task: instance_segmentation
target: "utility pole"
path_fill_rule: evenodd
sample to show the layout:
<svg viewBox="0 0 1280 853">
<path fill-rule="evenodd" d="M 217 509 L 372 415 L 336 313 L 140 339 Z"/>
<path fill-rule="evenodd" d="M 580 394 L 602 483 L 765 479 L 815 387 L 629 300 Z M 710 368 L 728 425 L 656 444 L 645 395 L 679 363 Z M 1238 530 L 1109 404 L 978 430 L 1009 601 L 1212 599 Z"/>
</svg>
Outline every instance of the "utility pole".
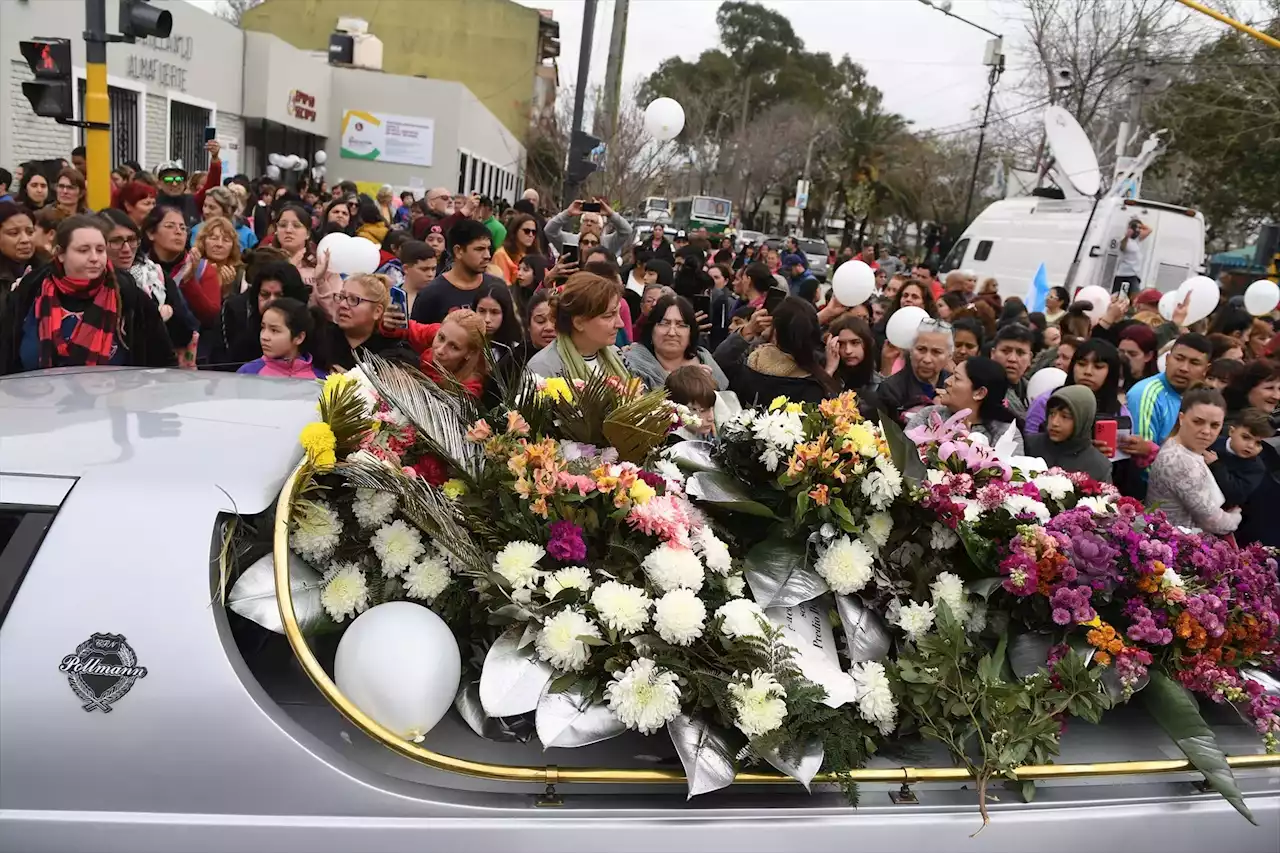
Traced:
<svg viewBox="0 0 1280 853">
<path fill-rule="evenodd" d="M 630 0 L 614 0 L 614 8 L 606 72 L 603 106 L 603 113 L 597 109 L 597 134 L 607 141 L 611 139 L 617 131 L 621 97 L 621 75 L 625 52 L 626 34 Z"/>
<path fill-rule="evenodd" d="M 572 168 L 577 157 L 573 143 L 582 131 L 585 95 L 588 84 L 593 38 L 594 34 L 597 0 L 584 0 L 583 17 L 578 69 L 570 136 L 570 149 L 567 166 L 569 174 L 564 187 L 564 203 L 567 207 L 575 198 L 584 179 L 578 180 Z"/>
<path fill-rule="evenodd" d="M 86 86 L 84 101 L 85 135 L 88 205 L 92 210 L 101 210 L 110 206 L 110 171 L 112 167 L 110 145 L 110 114 L 106 64 L 106 48 L 108 41 L 105 0 L 85 0 Z"/>
<path fill-rule="evenodd" d="M 967 195 L 963 220 L 966 225 L 969 221 L 985 139 L 985 133 L 988 126 L 990 110 L 996 85 L 1004 69 L 1004 56 L 1002 52 L 1002 37 L 996 37 L 989 42 L 986 62 L 990 67 L 988 79 L 989 85 L 987 98 L 980 130 L 977 149 Z"/>
</svg>

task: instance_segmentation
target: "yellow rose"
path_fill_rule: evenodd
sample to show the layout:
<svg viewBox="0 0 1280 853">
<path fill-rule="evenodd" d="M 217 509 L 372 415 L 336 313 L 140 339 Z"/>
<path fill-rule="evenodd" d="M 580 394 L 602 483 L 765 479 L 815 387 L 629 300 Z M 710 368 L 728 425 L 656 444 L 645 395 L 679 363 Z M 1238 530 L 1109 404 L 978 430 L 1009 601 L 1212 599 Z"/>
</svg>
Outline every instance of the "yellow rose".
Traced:
<svg viewBox="0 0 1280 853">
<path fill-rule="evenodd" d="M 455 500 L 459 497 L 466 494 L 468 490 L 466 484 L 462 480 L 456 479 L 450 479 L 443 483 L 441 488 L 444 495 L 451 500 Z"/>
<path fill-rule="evenodd" d="M 632 501 L 637 504 L 644 505 L 656 495 L 656 491 L 650 486 L 642 480 L 637 479 L 630 488 L 629 495 Z"/>
</svg>

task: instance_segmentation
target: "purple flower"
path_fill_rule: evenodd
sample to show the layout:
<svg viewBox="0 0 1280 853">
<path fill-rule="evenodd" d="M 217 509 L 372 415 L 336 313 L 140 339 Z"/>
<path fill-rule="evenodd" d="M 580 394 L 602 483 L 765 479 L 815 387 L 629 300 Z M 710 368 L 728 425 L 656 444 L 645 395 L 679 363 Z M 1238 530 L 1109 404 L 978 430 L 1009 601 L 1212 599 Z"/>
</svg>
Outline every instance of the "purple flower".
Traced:
<svg viewBox="0 0 1280 853">
<path fill-rule="evenodd" d="M 1055 624 L 1062 625 L 1068 625 L 1071 621 L 1071 615 L 1068 610 L 1060 608 L 1055 608 L 1052 612 L 1052 618 Z"/>
<path fill-rule="evenodd" d="M 562 520 L 550 523 L 550 537 L 547 547 L 547 553 L 553 558 L 562 562 L 576 562 L 586 559 L 586 547 L 581 528 L 569 521 Z"/>
</svg>

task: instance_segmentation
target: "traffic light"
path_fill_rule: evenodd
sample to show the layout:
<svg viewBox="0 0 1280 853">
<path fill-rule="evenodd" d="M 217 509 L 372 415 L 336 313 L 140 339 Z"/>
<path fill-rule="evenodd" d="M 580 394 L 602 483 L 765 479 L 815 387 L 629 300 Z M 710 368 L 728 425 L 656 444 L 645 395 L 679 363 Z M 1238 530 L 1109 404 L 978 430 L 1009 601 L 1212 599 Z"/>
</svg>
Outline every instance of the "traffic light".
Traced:
<svg viewBox="0 0 1280 853">
<path fill-rule="evenodd" d="M 601 140 L 582 131 L 575 130 L 572 135 L 568 156 L 567 169 L 568 182 L 573 185 L 579 185 L 585 182 L 590 175 L 600 168 L 603 151 Z"/>
<path fill-rule="evenodd" d="M 70 41 L 66 39 L 39 39 L 20 42 L 20 50 L 36 78 L 34 82 L 23 82 L 23 91 L 36 115 L 63 120 L 73 118 L 72 70 Z"/>
<path fill-rule="evenodd" d="M 172 32 L 172 13 L 157 8 L 144 0 L 119 0 L 119 30 L 125 42 L 134 43 L 137 37 L 151 37 L 167 38 Z"/>
</svg>

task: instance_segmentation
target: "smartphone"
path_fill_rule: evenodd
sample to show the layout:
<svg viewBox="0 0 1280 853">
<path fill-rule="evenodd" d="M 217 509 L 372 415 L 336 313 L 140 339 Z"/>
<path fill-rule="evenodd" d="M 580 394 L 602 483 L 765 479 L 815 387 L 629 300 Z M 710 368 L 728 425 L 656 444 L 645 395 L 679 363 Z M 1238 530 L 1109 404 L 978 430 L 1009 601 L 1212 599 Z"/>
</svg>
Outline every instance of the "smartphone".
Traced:
<svg viewBox="0 0 1280 853">
<path fill-rule="evenodd" d="M 597 213 L 601 211 L 601 204 L 598 202 L 584 202 L 581 207 L 584 212 L 593 212 Z"/>
<path fill-rule="evenodd" d="M 204 139 L 206 143 L 215 140 L 217 135 L 217 128 L 213 126 L 207 126 L 204 131 Z"/>
<path fill-rule="evenodd" d="M 1118 427 L 1117 420 L 1096 420 L 1094 427 L 1094 439 L 1105 444 L 1107 448 L 1106 453 L 1109 457 L 1114 455 L 1117 449 L 1117 441 Z"/>
<path fill-rule="evenodd" d="M 711 298 L 709 294 L 694 295 L 691 300 L 695 312 L 703 312 L 709 319 L 711 312 Z"/>
<path fill-rule="evenodd" d="M 407 294 L 403 287 L 397 285 L 390 287 L 390 298 L 392 306 L 396 308 L 403 313 L 407 314 Z"/>
<path fill-rule="evenodd" d="M 1113 288 L 1112 293 L 1115 294 L 1119 293 L 1127 298 L 1130 296 L 1131 282 L 1127 281 L 1122 281 L 1113 283 Z"/>
<path fill-rule="evenodd" d="M 579 263 L 579 250 L 577 246 L 566 246 L 558 258 L 565 263 Z"/>
<path fill-rule="evenodd" d="M 771 288 L 767 294 L 765 299 L 764 308 L 772 315 L 780 303 L 787 297 L 787 293 L 777 288 Z"/>
</svg>

